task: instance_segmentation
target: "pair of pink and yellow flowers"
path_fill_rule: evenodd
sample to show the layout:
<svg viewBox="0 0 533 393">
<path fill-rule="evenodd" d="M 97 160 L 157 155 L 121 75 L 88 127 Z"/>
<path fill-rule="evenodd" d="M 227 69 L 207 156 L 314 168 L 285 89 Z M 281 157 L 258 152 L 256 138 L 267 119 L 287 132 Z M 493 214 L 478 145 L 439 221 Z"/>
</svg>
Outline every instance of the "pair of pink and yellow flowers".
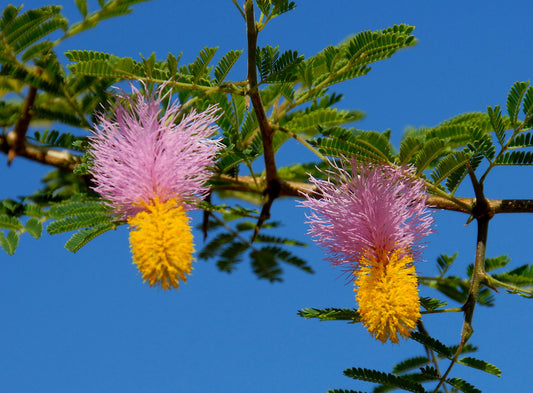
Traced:
<svg viewBox="0 0 533 393">
<path fill-rule="evenodd" d="M 106 200 L 114 215 L 130 225 L 130 244 L 134 261 L 143 277 L 151 286 L 159 285 L 164 289 L 177 288 L 192 270 L 194 246 L 187 212 L 208 193 L 207 181 L 219 150 L 224 146 L 214 138 L 217 108 L 211 107 L 204 112 L 183 114 L 179 105 L 173 104 L 162 110 L 164 84 L 155 94 L 143 94 L 132 86 L 132 98 L 122 93 L 113 108 L 112 117 L 100 114 L 97 129 L 90 140 L 93 163 L 91 170 L 97 192 Z M 352 161 L 349 168 L 334 165 L 328 180 L 311 179 L 322 198 L 308 197 L 301 203 L 312 211 L 309 215 L 310 233 L 319 245 L 327 251 L 327 258 L 335 265 L 341 265 L 355 275 L 355 287 L 361 320 L 373 336 L 382 341 L 398 342 L 398 335 L 408 337 L 420 316 L 416 274 L 413 262 L 419 257 L 422 248 L 421 239 L 431 232 L 432 219 L 427 210 L 424 183 L 415 177 L 411 169 L 384 165 L 367 167 Z"/>
</svg>

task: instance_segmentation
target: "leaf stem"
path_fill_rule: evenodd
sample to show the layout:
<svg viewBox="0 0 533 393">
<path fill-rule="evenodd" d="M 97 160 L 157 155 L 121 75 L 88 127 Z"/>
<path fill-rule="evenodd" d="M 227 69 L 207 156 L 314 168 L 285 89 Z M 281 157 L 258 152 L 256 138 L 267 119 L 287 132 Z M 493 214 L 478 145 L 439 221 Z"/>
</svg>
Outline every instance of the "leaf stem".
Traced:
<svg viewBox="0 0 533 393">
<path fill-rule="evenodd" d="M 309 143 L 309 142 L 302 138 L 297 134 L 287 129 L 279 126 L 275 128 L 287 134 L 299 142 L 306 147 L 316 155 L 324 162 L 328 162 L 328 159 L 323 155 Z"/>
</svg>

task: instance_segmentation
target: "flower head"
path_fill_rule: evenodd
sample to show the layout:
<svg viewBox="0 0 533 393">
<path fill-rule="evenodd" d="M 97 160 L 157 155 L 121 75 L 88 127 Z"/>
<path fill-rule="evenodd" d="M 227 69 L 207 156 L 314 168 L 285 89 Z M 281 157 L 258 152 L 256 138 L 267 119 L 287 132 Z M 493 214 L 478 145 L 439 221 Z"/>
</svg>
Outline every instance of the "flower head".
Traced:
<svg viewBox="0 0 533 393">
<path fill-rule="evenodd" d="M 398 342 L 398 335 L 408 337 L 420 317 L 416 275 L 413 261 L 419 257 L 423 247 L 421 240 L 432 231 L 433 220 L 425 204 L 426 200 L 424 181 L 415 178 L 413 168 L 401 168 L 388 165 L 364 166 L 352 160 L 348 171 L 345 167 L 334 166 L 327 180 L 311 179 L 321 197 L 316 199 L 309 196 L 301 203 L 312 210 L 308 216 L 311 234 L 320 247 L 326 250 L 328 260 L 334 265 L 340 265 L 356 277 L 354 281 L 361 320 L 373 336 L 382 341 Z"/>
<path fill-rule="evenodd" d="M 132 97 L 120 93 L 118 102 L 112 107 L 113 116 L 98 115 L 99 123 L 90 141 L 93 164 L 91 168 L 95 185 L 94 189 L 105 199 L 111 210 L 119 219 L 127 221 L 131 228 L 130 243 L 134 261 L 143 277 L 151 286 L 160 284 L 163 289 L 178 288 L 179 280 L 186 281 L 186 275 L 191 272 L 193 240 L 186 211 L 194 208 L 194 203 L 206 195 L 209 190 L 205 183 L 210 177 L 209 168 L 214 165 L 215 155 L 222 146 L 218 140 L 210 139 L 216 130 L 214 124 L 217 109 L 213 106 L 200 113 L 193 111 L 183 115 L 179 104 L 171 104 L 163 111 L 161 107 L 164 98 L 162 85 L 155 94 L 143 94 L 132 85 Z"/>
<path fill-rule="evenodd" d="M 387 264 L 380 263 L 363 257 L 360 269 L 354 273 L 356 277 L 355 282 L 356 299 L 359 305 L 359 312 L 362 322 L 371 334 L 379 340 L 385 342 L 389 339 L 394 343 L 399 343 L 398 335 L 407 338 L 415 327 L 420 315 L 419 298 L 417 288 L 417 280 L 412 258 L 408 254 L 401 258 L 401 250 L 396 250 L 391 254 Z"/>
<path fill-rule="evenodd" d="M 215 133 L 216 107 L 210 107 L 204 112 L 198 113 L 194 111 L 183 115 L 181 121 L 176 121 L 182 114 L 179 104 L 174 103 L 162 111 L 163 84 L 157 93 L 144 95 L 132 85 L 133 97 L 122 94 L 118 95 L 124 102 L 118 101 L 113 108 L 114 115 L 111 119 L 104 114 L 98 115 L 98 131 L 90 138 L 93 160 L 92 172 L 96 186 L 95 190 L 107 200 L 115 213 L 123 219 L 134 216 L 144 209 L 142 203 L 147 204 L 156 197 L 162 202 L 178 197 L 182 202 L 194 201 L 206 195 L 208 188 L 205 184 L 211 175 L 206 169 L 214 165 L 214 158 L 221 146 L 219 141 L 209 138 Z M 184 209 L 191 209 L 191 204 L 185 204 Z"/>
<path fill-rule="evenodd" d="M 334 265 L 342 265 L 349 273 L 358 268 L 361 258 L 368 254 L 377 260 L 398 249 L 410 252 L 414 257 L 418 257 L 423 246 L 420 242 L 425 236 L 432 232 L 431 227 L 433 220 L 425 204 L 426 199 L 424 181 L 415 178 L 412 168 L 402 168 L 386 165 L 365 167 L 352 160 L 350 164 L 351 173 L 343 167 L 334 166 L 334 171 L 328 172 L 329 180 L 322 180 L 311 177 L 310 181 L 316 186 L 320 199 L 309 197 L 302 202 L 303 206 L 310 208 L 311 212 L 308 216 L 310 227 L 309 231 L 319 246 L 326 250 L 328 260 Z"/>
</svg>

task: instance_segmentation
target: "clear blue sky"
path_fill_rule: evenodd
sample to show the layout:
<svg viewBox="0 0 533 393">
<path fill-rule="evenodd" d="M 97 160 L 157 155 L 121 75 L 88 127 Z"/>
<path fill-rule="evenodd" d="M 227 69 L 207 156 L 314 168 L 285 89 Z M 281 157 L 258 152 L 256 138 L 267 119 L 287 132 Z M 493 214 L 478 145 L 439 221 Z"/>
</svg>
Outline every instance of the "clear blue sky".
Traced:
<svg viewBox="0 0 533 393">
<path fill-rule="evenodd" d="M 353 289 L 324 261 L 322 252 L 312 245 L 298 254 L 309 261 L 317 273 L 309 275 L 288 267 L 281 285 L 258 281 L 245 261 L 230 275 L 218 271 L 213 262 L 197 261 L 191 279 L 177 291 L 167 292 L 144 285 L 131 262 L 126 227 L 100 237 L 74 255 L 62 248 L 68 236 L 44 236 L 39 240 L 24 236 L 14 257 L 1 253 L 0 298 L 0 391 L 15 393 L 53 392 L 208 393 L 324 392 L 331 388 L 369 390 L 366 384 L 344 377 L 341 371 L 352 366 L 388 370 L 403 357 L 423 354 L 422 346 L 407 341 L 396 347 L 373 340 L 361 325 L 305 320 L 295 315 L 303 307 L 355 307 Z M 297 9 L 274 20 L 260 37 L 260 44 L 270 43 L 309 56 L 362 30 L 375 30 L 401 23 L 414 24 L 418 45 L 374 66 L 369 75 L 347 83 L 336 90 L 346 95 L 340 107 L 365 110 L 367 117 L 356 125 L 358 129 L 391 130 L 396 147 L 406 125 L 431 126 L 465 111 L 484 111 L 488 105 L 505 105 L 506 95 L 513 82 L 533 78 L 531 25 L 532 1 L 462 1 L 430 2 L 376 1 L 368 2 L 299 0 Z M 160 0 L 137 5 L 131 15 L 110 20 L 63 43 L 59 50 L 90 49 L 137 58 L 155 53 L 160 58 L 183 52 L 183 64 L 192 61 L 204 46 L 219 46 L 220 55 L 231 49 L 246 49 L 244 21 L 230 0 L 194 1 Z M 477 307 L 471 343 L 481 348 L 477 356 L 503 369 L 502 379 L 457 365 L 454 376 L 463 377 L 485 392 L 531 391 L 531 301 L 500 293 L 493 308 Z M 420 274 L 435 274 L 435 258 L 441 253 L 460 252 L 455 274 L 461 274 L 474 257 L 475 223 L 465 227 L 466 216 L 445 212 L 437 214 L 437 234 L 432 236 L 419 269 Z M 510 215 L 494 218 L 489 233 L 488 256 L 510 254 L 514 267 L 531 262 L 531 215 Z M 0 199 L 32 193 L 48 168 L 17 158 L 9 169 L 3 158 L 0 163 Z M 497 168 L 485 191 L 489 198 L 533 198 L 530 167 L 515 171 Z M 286 219 L 280 234 L 306 241 L 303 210 L 290 199 L 275 203 L 272 216 Z M 457 344 L 462 322 L 461 314 L 428 316 L 424 319 L 430 333 L 448 344 Z M 80 20 L 73 1 L 60 0 L 70 21 Z M 280 162 L 287 163 L 304 150 L 284 150 Z M 232 77 L 243 79 L 245 66 L 243 61 Z M 45 5 L 47 1 L 24 1 L 27 8 Z M 462 187 L 462 196 L 473 196 L 470 187 Z M 201 235 L 196 232 L 197 248 L 201 248 Z M 436 295 L 422 288 L 422 295 Z"/>
</svg>

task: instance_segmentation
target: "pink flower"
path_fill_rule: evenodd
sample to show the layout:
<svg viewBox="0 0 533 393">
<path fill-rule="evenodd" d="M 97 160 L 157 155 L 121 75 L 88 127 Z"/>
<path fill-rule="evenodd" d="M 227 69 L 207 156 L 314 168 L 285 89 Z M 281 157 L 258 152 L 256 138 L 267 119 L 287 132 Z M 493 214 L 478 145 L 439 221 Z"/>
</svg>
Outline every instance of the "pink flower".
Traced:
<svg viewBox="0 0 533 393">
<path fill-rule="evenodd" d="M 208 169 L 214 165 L 215 156 L 221 147 L 220 141 L 211 139 L 216 130 L 215 122 L 217 107 L 211 107 L 201 113 L 193 111 L 182 115 L 179 104 L 173 103 L 166 108 L 161 108 L 164 84 L 160 87 L 156 93 L 143 95 L 132 85 L 133 98 L 123 92 L 119 96 L 122 100 L 113 105 L 114 116 L 110 118 L 103 114 L 98 115 L 97 131 L 90 139 L 93 161 L 92 172 L 96 186 L 95 191 L 108 201 L 114 213 L 122 219 L 133 217 L 156 199 L 162 203 L 174 197 L 183 202 L 195 201 L 205 196 L 208 191 L 206 183 L 210 176 Z M 189 203 L 182 204 L 187 211 L 193 208 Z M 184 117 L 177 123 L 179 116 Z"/>
<path fill-rule="evenodd" d="M 320 247 L 326 250 L 328 260 L 334 265 L 342 265 L 349 273 L 357 270 L 362 258 L 384 261 L 393 251 L 400 250 L 402 254 L 407 253 L 414 257 L 418 257 L 423 247 L 421 240 L 432 232 L 431 226 L 433 221 L 425 204 L 426 200 L 424 180 L 415 178 L 413 169 L 406 167 L 401 168 L 390 165 L 363 166 L 352 159 L 349 172 L 345 167 L 334 166 L 334 170 L 327 173 L 329 180 L 321 180 L 311 177 L 310 181 L 315 185 L 322 198 L 316 199 L 308 196 L 302 205 L 312 210 L 307 217 L 310 228 L 309 232 Z"/>
</svg>

